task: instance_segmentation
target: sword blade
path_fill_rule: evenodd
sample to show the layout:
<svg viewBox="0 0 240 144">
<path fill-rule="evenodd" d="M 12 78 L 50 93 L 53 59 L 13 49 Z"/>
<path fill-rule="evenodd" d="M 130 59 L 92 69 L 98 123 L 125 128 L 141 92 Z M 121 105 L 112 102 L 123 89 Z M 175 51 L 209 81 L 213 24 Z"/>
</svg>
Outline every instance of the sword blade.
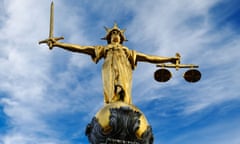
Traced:
<svg viewBox="0 0 240 144">
<path fill-rule="evenodd" d="M 56 41 L 64 39 L 64 37 L 54 37 L 54 4 L 52 0 L 50 10 L 50 21 L 49 34 L 49 38 L 45 39 L 46 40 L 39 41 L 39 44 L 45 43 L 48 44 L 49 48 L 52 49 L 53 47 L 53 41 L 51 40 L 55 40 Z"/>
<path fill-rule="evenodd" d="M 54 30 L 54 4 L 52 0 L 51 4 L 50 13 L 50 23 L 49 34 L 49 38 L 53 38 Z"/>
</svg>

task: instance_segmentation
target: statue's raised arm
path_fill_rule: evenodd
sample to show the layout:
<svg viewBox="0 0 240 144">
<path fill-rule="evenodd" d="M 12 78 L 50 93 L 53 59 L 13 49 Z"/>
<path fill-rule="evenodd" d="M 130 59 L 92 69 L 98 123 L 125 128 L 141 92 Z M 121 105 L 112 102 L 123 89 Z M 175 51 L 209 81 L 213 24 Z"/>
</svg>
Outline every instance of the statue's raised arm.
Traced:
<svg viewBox="0 0 240 144">
<path fill-rule="evenodd" d="M 47 43 L 46 44 L 48 45 L 49 49 L 52 49 L 53 47 L 57 47 L 61 48 L 74 52 L 84 53 L 92 56 L 93 58 L 94 54 L 94 51 L 95 47 L 93 46 L 82 46 L 74 44 L 71 44 L 59 42 L 59 40 L 64 39 L 64 37 L 54 37 L 54 4 L 52 1 L 50 11 L 50 21 L 49 36 L 48 38 L 39 42 L 39 44 Z"/>
<path fill-rule="evenodd" d="M 51 43 L 49 44 L 53 46 L 51 47 L 58 47 L 69 51 L 81 53 L 87 54 L 91 56 L 94 56 L 95 48 L 96 47 L 98 46 L 83 46 L 76 44 L 65 43 L 57 41 L 51 41 L 48 43 Z"/>
<path fill-rule="evenodd" d="M 136 61 L 143 62 L 147 62 L 157 64 L 162 63 L 166 63 L 171 62 L 169 63 L 177 64 L 175 63 L 181 59 L 178 57 L 165 57 L 161 56 L 149 55 L 143 53 L 137 52 L 136 59 Z"/>
</svg>

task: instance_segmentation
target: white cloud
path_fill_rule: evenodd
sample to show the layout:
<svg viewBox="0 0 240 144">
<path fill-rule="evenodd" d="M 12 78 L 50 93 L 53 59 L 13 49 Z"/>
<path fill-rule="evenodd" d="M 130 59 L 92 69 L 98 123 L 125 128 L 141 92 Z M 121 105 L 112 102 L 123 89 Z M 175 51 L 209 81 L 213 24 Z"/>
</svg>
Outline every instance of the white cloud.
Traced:
<svg viewBox="0 0 240 144">
<path fill-rule="evenodd" d="M 56 49 L 49 51 L 46 45 L 37 45 L 38 41 L 48 36 L 49 18 L 49 9 L 50 1 L 11 0 L 11 1 L 1 1 L 0 12 L 0 47 L 1 51 L 0 56 L 0 89 L 8 94 L 0 100 L 0 104 L 4 106 L 4 111 L 8 118 L 12 127 L 2 138 L 4 144 L 21 143 L 36 143 L 36 141 L 43 144 L 58 143 L 69 143 L 67 142 L 60 142 L 59 138 L 60 132 L 56 132 L 47 121 L 51 116 L 55 114 L 84 113 L 83 121 L 88 121 L 103 103 L 102 93 L 101 72 L 100 70 L 101 64 L 95 65 L 88 56 L 69 53 L 65 51 Z M 216 31 L 210 32 L 213 28 L 212 22 L 209 16 L 209 9 L 219 1 L 197 0 L 185 0 L 180 3 L 173 1 L 143 1 L 145 2 L 134 1 L 128 2 L 124 1 L 120 1 L 120 6 L 113 3 L 114 10 L 109 18 L 103 19 L 104 16 L 108 15 L 113 6 L 109 3 L 102 3 L 99 1 L 94 4 L 85 3 L 85 6 L 91 7 L 91 12 L 97 12 L 100 6 L 104 6 L 102 12 L 98 18 L 102 18 L 95 26 L 92 31 L 96 29 L 104 31 L 102 27 L 106 22 L 121 19 L 125 19 L 128 14 L 134 15 L 127 25 L 127 35 L 130 41 L 130 48 L 151 54 L 171 56 L 175 56 L 175 52 L 181 52 L 184 63 L 191 63 L 200 64 L 200 69 L 203 73 L 203 80 L 196 85 L 192 85 L 184 83 L 176 77 L 180 76 L 180 72 L 174 72 L 174 77 L 172 82 L 161 85 L 155 83 L 152 76 L 156 66 L 140 64 L 134 74 L 134 95 L 133 100 L 137 102 L 146 102 L 172 95 L 172 92 L 166 92 L 168 87 L 175 87 L 183 91 L 181 96 L 183 103 L 187 103 L 184 109 L 184 114 L 191 114 L 223 102 L 234 99 L 239 99 L 239 96 L 235 93 L 239 85 L 239 75 L 235 72 L 239 70 L 239 65 L 235 62 L 239 55 L 236 51 L 239 46 L 239 37 L 236 36 L 231 28 L 227 28 Z M 88 25 L 93 21 L 90 16 L 88 9 L 81 6 L 69 7 L 68 2 L 55 1 L 55 8 L 56 21 L 55 28 L 55 36 L 65 35 L 67 42 L 72 42 L 82 44 L 91 44 L 93 38 L 103 36 L 88 33 Z M 222 43 L 222 41 L 229 37 L 233 38 L 226 42 Z M 121 17 L 121 7 L 124 11 L 124 17 Z M 151 96 L 145 96 L 151 92 Z M 221 69 L 224 64 L 224 70 Z M 159 98 L 159 90 L 161 94 Z M 31 137 L 27 137 L 31 133 Z M 111 23 L 106 26 L 111 26 Z"/>
<path fill-rule="evenodd" d="M 7 135 L 6 137 L 0 137 L 1 138 L 0 142 L 2 142 L 4 144 L 25 144 L 29 143 L 34 144 L 40 144 L 38 143 L 45 144 L 69 144 L 66 142 L 50 138 L 48 139 L 42 139 L 38 137 L 40 136 L 36 136 L 32 134 L 24 134 L 16 132 L 17 133 Z"/>
<path fill-rule="evenodd" d="M 239 37 L 235 34 L 234 29 L 227 27 L 215 31 L 215 26 L 210 10 L 218 1 L 190 1 L 186 0 L 179 3 L 172 1 L 158 1 L 154 3 L 148 1 L 134 8 L 136 16 L 129 27 L 130 32 L 130 36 L 136 44 L 141 43 L 140 51 L 145 51 L 145 49 L 152 53 L 164 55 L 174 55 L 178 51 L 182 56 L 182 63 L 193 63 L 199 65 L 202 73 L 202 81 L 195 85 L 188 86 L 180 82 L 181 77 L 174 79 L 178 82 L 170 81 L 170 85 L 186 92 L 183 100 L 190 106 L 185 108 L 187 112 L 196 112 L 208 107 L 233 99 L 239 99 L 239 95 L 235 94 L 237 87 L 240 83 L 235 80 L 240 76 L 236 72 L 240 65 L 234 62 L 240 55 L 236 52 L 239 45 Z M 150 92 L 157 89 L 153 82 L 149 87 L 140 87 L 141 83 L 149 83 L 153 80 L 152 77 L 154 70 L 150 67 L 147 71 L 145 66 L 142 70 L 136 72 L 137 78 L 136 85 L 140 85 L 136 88 L 146 91 L 145 94 Z M 153 100 L 148 97 L 146 98 L 142 95 L 136 98 L 139 99 L 135 101 L 140 101 Z M 163 91 L 169 84 L 164 85 L 157 85 Z M 174 77 L 180 76 L 177 72 Z M 226 92 L 226 83 L 228 89 Z M 151 95 L 155 98 L 156 98 L 156 95 Z M 142 73 L 143 70 L 146 73 Z M 191 93 L 192 90 L 195 93 Z"/>
<path fill-rule="evenodd" d="M 206 127 L 204 127 L 196 131 L 191 131 L 185 134 L 179 136 L 175 139 L 170 142 L 172 144 L 176 144 L 184 142 L 184 143 L 189 144 L 193 144 L 191 143 L 198 144 L 204 143 L 207 144 L 227 144 L 225 143 L 238 144 L 240 141 L 240 139 L 238 135 L 240 131 L 240 130 L 237 123 L 238 123 L 237 120 L 231 120 L 231 123 L 227 123 L 223 122 L 222 123 L 214 124 L 210 126 Z"/>
<path fill-rule="evenodd" d="M 48 94 L 49 91 L 48 86 L 53 83 L 49 76 L 51 65 L 50 52 L 45 48 L 41 47 L 37 44 L 40 39 L 44 38 L 47 30 L 48 29 L 49 1 L 28 1 L 30 0 L 20 1 L 15 0 L 11 1 L 4 1 L 4 11 L 7 16 L 0 30 L 1 34 L 0 39 L 1 52 L 0 63 L 1 70 L 0 75 L 0 89 L 7 94 L 0 101 L 1 105 L 3 105 L 5 113 L 9 122 L 10 128 L 5 136 L 1 136 L 4 144 L 21 143 L 21 144 L 28 143 L 44 143 L 48 144 L 53 143 L 61 143 L 56 140 L 52 140 L 56 132 L 49 127 L 44 117 L 49 115 L 51 113 L 56 113 L 59 109 L 64 110 L 63 103 L 56 102 L 52 99 L 54 95 Z M 47 137 L 38 138 L 38 134 L 43 135 L 49 135 L 49 138 Z"/>
<path fill-rule="evenodd" d="M 91 102 L 96 103 L 103 98 L 97 96 L 93 97 L 87 97 L 82 95 L 90 95 L 86 91 L 86 85 L 79 84 L 77 70 L 75 69 L 89 69 L 90 58 L 80 59 L 75 55 L 70 54 L 65 54 L 65 51 L 60 51 L 56 49 L 49 51 L 46 45 L 39 46 L 38 41 L 48 36 L 49 20 L 49 1 L 28 1 L 30 0 L 20 1 L 4 1 L 4 12 L 7 16 L 6 21 L 1 24 L 0 31 L 1 32 L 0 39 L 1 52 L 0 57 L 0 89 L 7 94 L 0 98 L 0 103 L 3 107 L 6 118 L 10 127 L 5 134 L 1 136 L 2 143 L 6 144 L 19 143 L 23 144 L 28 143 L 42 143 L 46 144 L 61 143 L 68 144 L 61 136 L 61 131 L 57 131 L 48 120 L 53 119 L 58 114 L 66 115 L 73 113 L 86 113 L 90 114 L 82 118 L 83 121 L 89 121 L 96 111 L 96 108 L 89 113 L 88 108 L 92 107 Z M 75 41 L 80 38 L 82 42 L 87 41 L 81 34 L 82 34 L 78 26 L 80 18 L 70 8 L 66 7 L 60 1 L 55 6 L 57 19 L 56 20 L 57 25 L 55 29 L 57 37 L 60 29 L 65 33 L 68 32 L 68 36 L 69 41 Z M 95 94 L 101 94 L 101 81 L 99 76 L 88 80 L 90 86 L 98 84 L 99 87 L 89 90 Z M 67 68 L 56 72 L 58 66 Z M 85 124 L 81 123 L 81 130 L 84 130 Z M 90 73 L 94 75 L 95 71 Z"/>
</svg>

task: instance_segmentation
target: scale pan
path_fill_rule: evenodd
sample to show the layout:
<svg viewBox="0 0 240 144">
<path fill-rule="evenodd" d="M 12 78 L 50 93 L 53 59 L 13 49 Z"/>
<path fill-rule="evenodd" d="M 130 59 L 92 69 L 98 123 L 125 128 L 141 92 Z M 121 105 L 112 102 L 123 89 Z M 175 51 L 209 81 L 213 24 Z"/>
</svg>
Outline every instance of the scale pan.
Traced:
<svg viewBox="0 0 240 144">
<path fill-rule="evenodd" d="M 201 78 L 201 72 L 195 69 L 191 69 L 187 71 L 186 71 L 183 76 L 186 81 L 189 82 L 193 83 L 199 81 Z"/>
<path fill-rule="evenodd" d="M 170 71 L 166 69 L 157 69 L 159 70 L 155 71 L 154 75 L 154 79 L 159 82 L 167 82 L 171 77 L 172 76 Z"/>
</svg>

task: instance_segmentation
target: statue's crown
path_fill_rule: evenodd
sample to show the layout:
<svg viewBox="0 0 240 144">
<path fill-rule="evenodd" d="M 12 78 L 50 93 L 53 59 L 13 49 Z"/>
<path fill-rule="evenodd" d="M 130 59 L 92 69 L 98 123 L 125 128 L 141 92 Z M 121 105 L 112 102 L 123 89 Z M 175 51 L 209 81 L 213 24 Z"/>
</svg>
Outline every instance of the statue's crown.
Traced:
<svg viewBox="0 0 240 144">
<path fill-rule="evenodd" d="M 127 41 L 126 36 L 125 38 L 124 32 L 127 30 L 123 29 L 120 29 L 117 24 L 118 23 L 114 23 L 114 26 L 111 28 L 104 27 L 106 31 L 106 35 L 103 39 L 102 37 L 102 40 L 107 40 L 109 44 L 111 40 L 111 32 L 115 30 L 119 32 L 120 32 L 121 42 L 122 43 L 124 42 L 122 41 Z"/>
</svg>

